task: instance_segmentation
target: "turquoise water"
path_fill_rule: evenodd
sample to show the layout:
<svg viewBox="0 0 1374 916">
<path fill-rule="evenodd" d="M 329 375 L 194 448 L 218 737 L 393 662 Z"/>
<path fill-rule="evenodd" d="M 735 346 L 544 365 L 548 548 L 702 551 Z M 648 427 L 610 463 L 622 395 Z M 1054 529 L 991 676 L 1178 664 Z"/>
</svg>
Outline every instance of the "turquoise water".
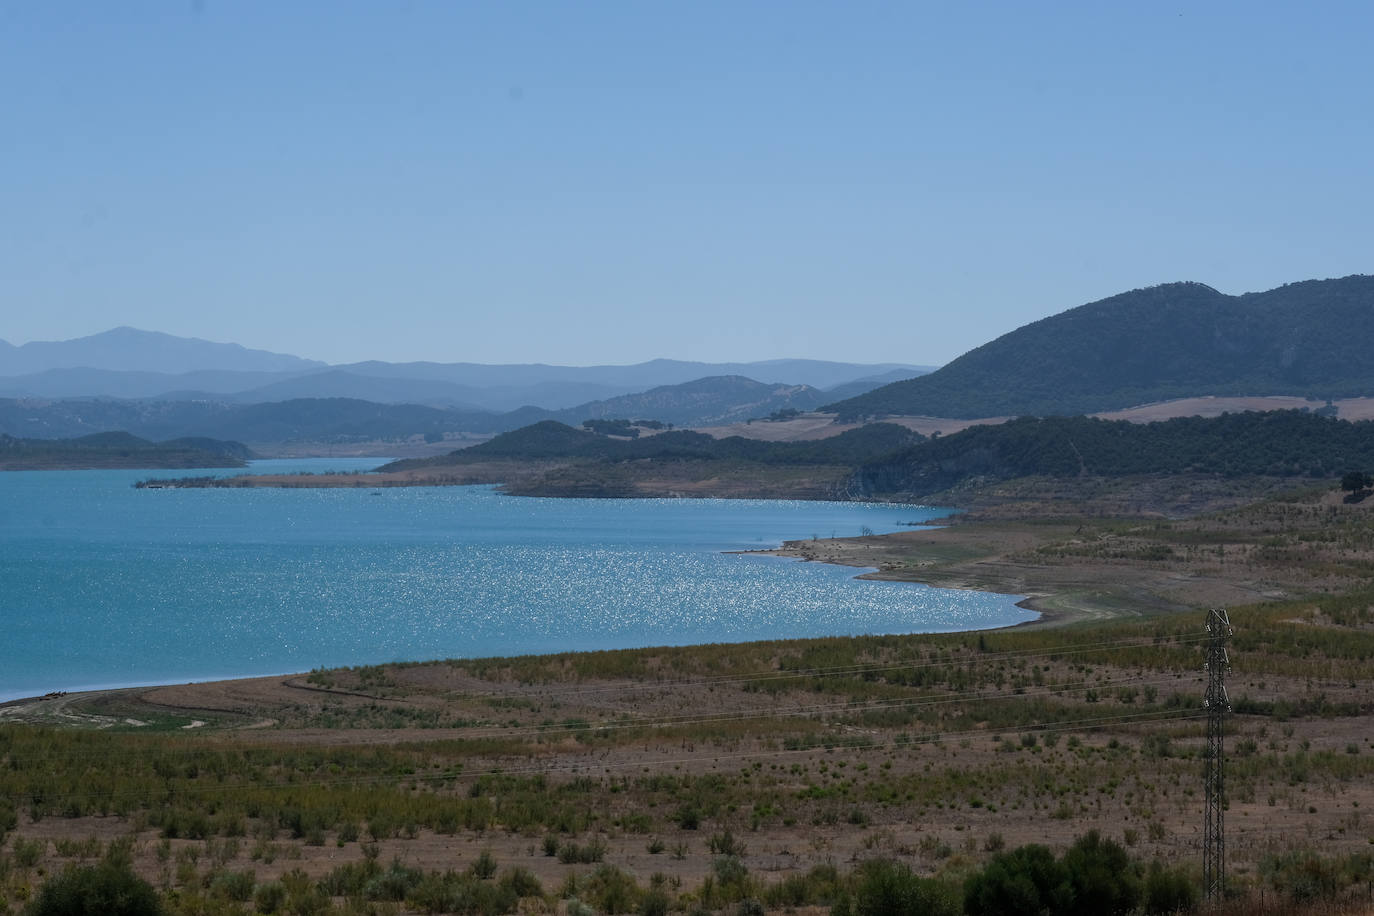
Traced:
<svg viewBox="0 0 1374 916">
<path fill-rule="evenodd" d="M 1016 596 L 857 580 L 853 569 L 723 552 L 774 546 L 787 539 L 892 531 L 904 523 L 945 514 L 929 507 L 790 501 L 712 500 L 555 500 L 504 496 L 487 487 L 285 490 L 133 489 L 131 483 L 162 470 L 0 473 L 0 699 L 64 690 L 294 672 L 318 667 L 412 660 L 847 634 L 960 630 L 1013 624 L 1036 616 L 1015 606 Z M 367 469 L 376 459 L 257 462 L 254 471 Z"/>
</svg>

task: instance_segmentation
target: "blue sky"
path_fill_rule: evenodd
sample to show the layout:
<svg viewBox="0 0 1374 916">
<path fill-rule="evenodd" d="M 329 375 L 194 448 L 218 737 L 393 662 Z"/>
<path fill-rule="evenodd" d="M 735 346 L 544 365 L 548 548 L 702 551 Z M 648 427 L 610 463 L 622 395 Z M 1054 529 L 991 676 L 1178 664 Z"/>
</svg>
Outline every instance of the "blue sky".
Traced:
<svg viewBox="0 0 1374 916">
<path fill-rule="evenodd" d="M 1134 287 L 1189 278 L 1234 294 L 1303 279 L 1372 272 L 1374 7 L 1359 3 L 659 3 L 35 2 L 0 3 L 0 337 L 13 343 L 80 336 L 124 324 L 331 360 L 627 363 L 660 356 L 713 361 L 800 357 L 937 364 L 1036 318 Z"/>
</svg>

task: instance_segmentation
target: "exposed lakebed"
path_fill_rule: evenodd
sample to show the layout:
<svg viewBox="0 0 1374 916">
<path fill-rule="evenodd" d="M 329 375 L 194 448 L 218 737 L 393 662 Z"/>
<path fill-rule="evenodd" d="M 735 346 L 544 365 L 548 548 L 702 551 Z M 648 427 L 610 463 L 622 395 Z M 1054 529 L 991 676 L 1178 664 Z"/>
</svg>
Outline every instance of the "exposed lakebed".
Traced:
<svg viewBox="0 0 1374 916">
<path fill-rule="evenodd" d="M 1013 596 L 855 579 L 856 569 L 727 552 L 766 548 L 788 539 L 882 533 L 947 512 L 938 508 L 855 503 L 745 500 L 599 500 L 510 497 L 485 487 L 390 489 L 133 489 L 132 483 L 151 474 L 137 471 L 55 471 L 0 474 L 0 622 L 4 628 L 0 700 L 58 690 L 259 675 L 380 662 L 870 633 L 949 631 L 1008 625 L 1034 618 Z M 366 469 L 378 460 L 256 461 L 254 473 Z"/>
</svg>

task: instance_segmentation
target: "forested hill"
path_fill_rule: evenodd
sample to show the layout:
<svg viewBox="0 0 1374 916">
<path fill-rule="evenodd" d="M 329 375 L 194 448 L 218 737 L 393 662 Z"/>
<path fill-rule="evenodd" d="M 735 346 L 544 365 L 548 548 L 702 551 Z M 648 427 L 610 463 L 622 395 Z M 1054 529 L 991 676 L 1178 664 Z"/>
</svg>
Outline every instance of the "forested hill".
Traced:
<svg viewBox="0 0 1374 916">
<path fill-rule="evenodd" d="M 199 467 L 232 468 L 243 467 L 254 454 L 241 443 L 204 438 L 186 438 L 161 442 L 153 442 L 122 432 L 107 432 L 70 439 L 23 439 L 0 434 L 0 470 L 114 469 L 119 468 L 190 468 Z"/>
<path fill-rule="evenodd" d="M 1352 276 L 1341 279 L 1298 282 L 1265 292 L 1230 296 L 1199 283 L 1175 283 L 1127 292 L 1029 324 L 965 354 L 934 373 L 889 385 L 824 408 L 848 416 L 921 415 L 967 418 L 1015 415 L 1063 415 L 1115 409 L 1180 397 L 1214 395 L 1291 395 L 1328 398 L 1374 394 L 1374 349 L 1360 331 L 1374 316 L 1374 276 Z"/>
<path fill-rule="evenodd" d="M 803 442 L 779 443 L 733 437 L 717 439 L 702 433 L 680 430 L 632 439 L 613 438 L 573 428 L 554 421 L 544 421 L 498 436 L 485 443 L 434 458 L 402 460 L 383 467 L 382 471 L 443 467 L 499 460 L 530 460 L 569 459 L 612 462 L 633 461 L 730 460 L 765 464 L 858 466 L 922 440 L 922 435 L 895 424 L 875 423 L 828 438 Z"/>
<path fill-rule="evenodd" d="M 916 497 L 945 490 L 975 479 L 986 482 L 1032 476 L 1067 477 L 1116 477 L 1156 474 L 1333 478 L 1352 470 L 1374 469 L 1374 422 L 1347 422 L 1298 411 L 1228 414 L 1214 418 L 1187 417 L 1146 424 L 1081 417 L 1022 418 L 999 425 L 973 426 L 959 433 L 923 442 L 863 466 L 857 473 L 856 488 L 869 495 Z"/>
</svg>

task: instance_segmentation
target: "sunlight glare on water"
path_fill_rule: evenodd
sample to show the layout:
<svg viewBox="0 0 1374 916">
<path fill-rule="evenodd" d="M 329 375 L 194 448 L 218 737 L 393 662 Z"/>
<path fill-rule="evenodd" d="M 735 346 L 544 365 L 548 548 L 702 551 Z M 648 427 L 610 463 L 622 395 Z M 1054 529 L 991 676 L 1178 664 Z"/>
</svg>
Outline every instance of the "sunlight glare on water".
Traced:
<svg viewBox="0 0 1374 916">
<path fill-rule="evenodd" d="M 504 496 L 487 487 L 388 489 L 132 489 L 150 471 L 8 472 L 0 476 L 0 618 L 6 630 L 0 698 L 105 685 L 158 683 L 303 671 L 319 666 L 847 634 L 958 630 L 1014 624 L 1036 616 L 1014 605 L 1019 597 L 858 579 L 853 569 L 725 552 L 776 546 L 784 539 L 858 535 L 865 526 L 878 533 L 946 513 L 929 507 L 793 501 L 536 499 Z M 355 459 L 263 463 L 258 469 L 354 470 L 377 463 Z"/>
</svg>

